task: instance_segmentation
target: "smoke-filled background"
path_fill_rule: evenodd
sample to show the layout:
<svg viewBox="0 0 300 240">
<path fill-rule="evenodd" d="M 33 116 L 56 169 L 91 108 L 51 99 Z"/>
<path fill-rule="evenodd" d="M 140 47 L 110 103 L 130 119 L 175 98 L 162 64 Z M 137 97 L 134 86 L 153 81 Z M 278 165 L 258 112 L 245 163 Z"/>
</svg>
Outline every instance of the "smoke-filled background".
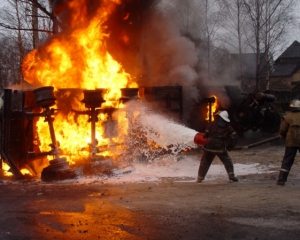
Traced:
<svg viewBox="0 0 300 240">
<path fill-rule="evenodd" d="M 20 84 L 25 79 L 20 71 L 10 69 L 20 69 L 19 65 L 28 52 L 35 48 L 41 50 L 50 40 L 61 36 L 71 46 L 74 40 L 70 34 L 76 28 L 81 27 L 100 12 L 107 16 L 104 21 L 99 21 L 99 28 L 105 25 L 105 41 L 110 53 L 120 62 L 127 72 L 137 79 L 140 85 L 165 85 L 178 84 L 191 86 L 196 85 L 199 94 L 192 90 L 186 90 L 184 96 L 190 95 L 188 102 L 195 101 L 195 95 L 198 95 L 196 101 L 210 93 L 210 85 L 238 84 L 232 82 L 233 78 L 239 77 L 240 73 L 233 77 L 229 76 L 230 53 L 237 53 L 237 43 L 235 34 L 237 30 L 236 25 L 226 28 L 238 17 L 231 15 L 237 1 L 219 0 L 204 1 L 194 0 L 145 0 L 141 1 L 133 0 L 80 0 L 76 1 L 64 0 L 30 0 L 18 2 L 11 1 L 10 7 L 7 3 L 0 3 L 0 30 L 7 28 L 6 34 L 15 38 L 15 45 L 7 38 L 0 38 L 3 48 L 2 53 L 6 61 L 2 61 L 3 83 L 0 87 L 1 89 L 15 83 Z M 298 7 L 298 1 L 280 1 L 280 6 L 272 16 L 272 21 L 279 17 L 288 17 L 280 20 L 279 27 L 285 26 L 279 40 L 272 45 L 287 47 L 297 36 L 296 19 L 292 19 L 293 11 Z M 242 16 L 245 20 L 241 30 L 243 34 L 242 42 L 248 49 L 242 48 L 242 53 L 248 53 L 263 52 L 267 50 L 262 40 L 260 49 L 255 49 L 254 29 L 248 28 L 253 22 L 249 14 L 251 9 L 245 9 Z M 30 11 L 37 4 L 41 4 L 38 8 L 37 26 L 33 27 L 34 16 Z M 274 1 L 264 1 L 259 5 L 263 7 L 273 6 Z M 16 13 L 17 8 L 22 16 L 18 25 Z M 18 36 L 18 32 L 11 29 L 21 29 L 22 36 Z M 20 59 L 15 57 L 19 49 Z M 241 1 L 249 3 L 250 8 L 253 1 Z M 227 9 L 225 2 L 229 6 L 233 9 Z M 276 56 L 271 48 L 269 52 Z M 52 10 L 58 21 L 51 14 Z M 32 32 L 32 28 L 39 30 Z M 291 21 L 296 25 L 290 25 Z M 265 29 L 261 29 L 261 35 Z M 21 37 L 22 42 L 17 41 Z M 287 33 L 292 32 L 292 36 Z"/>
<path fill-rule="evenodd" d="M 224 49 L 213 47 L 213 36 L 206 32 L 209 22 L 203 9 L 198 4 L 209 3 L 205 1 L 129 0 L 57 0 L 52 2 L 52 10 L 59 21 L 53 20 L 53 32 L 44 40 L 39 43 L 36 48 L 27 54 L 22 65 L 24 79 L 34 87 L 45 86 L 53 86 L 56 90 L 67 89 L 62 96 L 64 104 L 71 93 L 68 89 L 105 89 L 103 108 L 108 107 L 115 109 L 120 99 L 120 89 L 127 88 L 166 86 L 183 86 L 183 124 L 171 121 L 171 116 L 165 117 L 139 105 L 139 116 L 117 126 L 115 119 L 120 119 L 132 111 L 135 107 L 127 105 L 114 120 L 111 116 L 102 116 L 102 121 L 106 131 L 112 133 L 98 144 L 111 147 L 112 153 L 116 145 L 112 140 L 116 127 L 124 130 L 127 123 L 133 124 L 132 131 L 132 136 L 124 137 L 129 151 L 139 149 L 135 152 L 126 152 L 125 157 L 140 155 L 151 161 L 161 154 L 169 153 L 175 155 L 187 149 L 197 147 L 193 141 L 196 132 L 204 130 L 202 125 L 207 125 L 208 103 L 212 94 L 216 96 L 224 109 L 231 103 L 227 91 L 227 85 L 238 85 L 229 78 L 230 52 L 224 53 Z M 83 106 L 81 94 L 76 95 L 75 102 L 70 103 L 67 114 L 62 118 L 57 114 L 55 128 L 58 134 L 57 138 L 68 154 L 74 153 L 73 148 L 80 151 L 90 139 L 74 144 L 74 139 L 83 139 L 81 132 L 90 136 L 90 128 L 86 132 L 88 119 L 73 117 L 75 113 L 86 114 L 81 111 Z M 67 126 L 75 135 L 67 134 Z M 45 148 L 50 145 L 45 141 Z M 125 131 L 117 136 L 122 137 Z M 213 18 L 210 23 L 214 24 Z M 47 125 L 44 129 L 49 130 Z"/>
<path fill-rule="evenodd" d="M 195 19 L 187 27 L 184 20 L 181 15 L 185 8 L 193 9 L 193 3 L 197 9 L 196 2 L 192 1 L 185 3 L 181 1 L 137 0 L 124 0 L 120 3 L 111 4 L 113 1 L 80 0 L 81 12 L 77 13 L 64 1 L 53 1 L 53 7 L 54 11 L 62 22 L 64 28 L 62 32 L 68 32 L 74 22 L 75 17 L 80 21 L 80 16 L 86 14 L 87 18 L 92 18 L 98 9 L 104 8 L 110 11 L 106 22 L 101 23 L 106 29 L 107 36 L 106 43 L 108 51 L 117 61 L 121 63 L 126 72 L 130 74 L 134 77 L 139 86 L 183 86 L 183 121 L 186 123 L 190 117 L 190 113 L 194 104 L 198 102 L 201 97 L 207 97 L 211 94 L 218 94 L 219 99 L 224 97 L 223 106 L 228 104 L 228 100 L 227 95 L 213 87 L 223 85 L 227 75 L 223 73 L 223 80 L 208 77 L 204 53 L 205 47 L 197 29 L 204 20 L 200 11 Z"/>
</svg>

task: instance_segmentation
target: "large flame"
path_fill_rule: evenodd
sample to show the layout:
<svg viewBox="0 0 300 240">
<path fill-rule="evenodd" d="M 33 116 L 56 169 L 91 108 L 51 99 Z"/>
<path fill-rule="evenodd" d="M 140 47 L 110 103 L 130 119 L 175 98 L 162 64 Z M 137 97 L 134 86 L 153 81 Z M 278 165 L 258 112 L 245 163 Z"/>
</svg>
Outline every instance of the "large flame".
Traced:
<svg viewBox="0 0 300 240">
<path fill-rule="evenodd" d="M 207 116 L 205 120 L 208 120 L 208 122 L 211 118 L 211 121 L 214 121 L 214 113 L 216 112 L 218 105 L 218 100 L 217 96 L 213 95 L 210 97 L 215 99 L 215 101 L 213 102 L 208 104 L 207 107 Z M 211 107 L 210 105 L 211 103 Z"/>
<path fill-rule="evenodd" d="M 89 17 L 85 8 L 84 0 L 68 1 L 68 7 L 73 14 L 68 23 L 68 30 L 64 30 L 53 36 L 37 49 L 30 52 L 25 58 L 23 64 L 23 71 L 24 79 L 35 86 L 54 86 L 56 90 L 68 88 L 91 89 L 103 88 L 107 90 L 104 96 L 106 102 L 102 104 L 102 108 L 109 107 L 120 108 L 119 99 L 121 96 L 120 88 L 130 88 L 137 87 L 136 82 L 132 80 L 131 76 L 125 72 L 120 63 L 117 62 L 107 50 L 106 43 L 108 35 L 104 24 L 108 17 L 120 1 L 114 0 L 108 0 L 102 1 L 102 6 L 96 12 L 93 17 Z M 91 130 L 88 121 L 88 116 L 84 115 L 74 116 L 74 112 L 70 111 L 66 117 L 58 111 L 55 115 L 54 127 L 57 140 L 59 142 L 64 154 L 76 154 L 77 156 L 81 154 L 88 154 L 88 151 L 82 151 L 90 142 Z M 49 152 L 50 136 L 48 127 L 43 118 L 38 123 L 38 132 L 41 143 L 41 150 Z M 100 123 L 96 123 L 96 137 L 99 145 L 108 145 L 116 139 L 103 137 L 103 127 L 101 123 L 109 120 L 108 115 L 103 113 L 98 116 Z M 83 94 L 75 98 L 71 106 L 77 110 L 84 110 L 84 105 L 79 101 L 83 99 Z M 124 127 L 125 114 L 122 114 L 115 117 Z M 126 131 L 126 128 L 119 128 L 119 131 Z"/>
<path fill-rule="evenodd" d="M 13 176 L 13 174 L 10 170 L 10 166 L 7 163 L 3 162 L 2 161 L 2 165 L 3 175 L 9 177 L 9 176 Z M 19 170 L 21 171 L 20 172 L 24 175 L 26 174 L 31 175 L 30 171 L 28 169 L 24 168 L 23 168 Z"/>
<path fill-rule="evenodd" d="M 92 19 L 80 19 L 72 31 L 62 32 L 54 36 L 50 39 L 46 41 L 44 46 L 41 46 L 38 50 L 34 50 L 26 56 L 23 65 L 23 72 L 25 80 L 35 85 L 40 84 L 44 86 L 53 86 L 57 88 L 80 88 L 84 89 L 107 88 L 111 90 L 107 99 L 114 99 L 120 96 L 119 88 L 130 87 L 137 87 L 136 83 L 132 81 L 129 75 L 123 70 L 121 65 L 107 52 L 105 39 L 109 36 L 105 31 L 105 26 L 102 25 L 108 17 L 108 10 L 100 8 Z M 74 17 L 75 23 L 78 18 Z M 79 8 L 81 5 L 75 5 Z M 71 4 L 76 1 L 71 1 Z"/>
</svg>

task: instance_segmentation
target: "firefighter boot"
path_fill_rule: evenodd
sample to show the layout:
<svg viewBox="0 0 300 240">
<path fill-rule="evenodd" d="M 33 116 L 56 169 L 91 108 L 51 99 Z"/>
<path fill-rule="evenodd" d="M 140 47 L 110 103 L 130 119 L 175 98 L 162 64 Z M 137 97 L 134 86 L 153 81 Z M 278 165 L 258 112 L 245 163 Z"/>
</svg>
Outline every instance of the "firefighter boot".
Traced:
<svg viewBox="0 0 300 240">
<path fill-rule="evenodd" d="M 196 183 L 201 183 L 204 179 L 204 177 L 198 176 L 196 180 Z"/>
<path fill-rule="evenodd" d="M 286 181 L 287 181 L 287 178 L 289 173 L 288 171 L 284 171 L 280 170 L 279 175 L 277 182 L 277 185 L 284 186 Z"/>
<path fill-rule="evenodd" d="M 229 180 L 233 182 L 238 182 L 238 180 L 232 172 L 230 175 L 229 173 Z"/>
</svg>

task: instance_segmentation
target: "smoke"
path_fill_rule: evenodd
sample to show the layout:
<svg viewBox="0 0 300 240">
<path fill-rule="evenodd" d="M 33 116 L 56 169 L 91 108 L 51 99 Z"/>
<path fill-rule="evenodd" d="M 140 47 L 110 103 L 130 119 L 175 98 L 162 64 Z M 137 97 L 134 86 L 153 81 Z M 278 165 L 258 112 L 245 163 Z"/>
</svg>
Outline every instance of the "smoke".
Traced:
<svg viewBox="0 0 300 240">
<path fill-rule="evenodd" d="M 194 85 L 197 78 L 197 74 L 194 70 L 198 60 L 197 55 L 197 50 L 193 42 L 180 34 L 180 28 L 174 19 L 176 19 L 176 15 L 170 13 L 154 11 L 149 18 L 144 27 L 144 31 L 142 41 L 142 46 L 140 53 L 143 57 L 144 61 L 143 70 L 147 80 L 147 84 L 151 84 L 152 86 L 171 85 L 171 86 L 180 85 L 187 86 Z"/>
<path fill-rule="evenodd" d="M 139 85 L 144 86 L 175 86 L 179 85 L 183 87 L 183 122 L 187 125 L 194 106 L 200 102 L 203 98 L 213 95 L 217 95 L 225 109 L 230 105 L 230 99 L 224 86 L 229 85 L 238 85 L 238 82 L 233 82 L 230 76 L 230 67 L 224 67 L 229 65 L 228 52 L 217 49 L 213 52 L 221 57 L 216 61 L 211 63 L 211 68 L 214 74 L 208 74 L 206 54 L 205 43 L 206 39 L 201 39 L 204 35 L 200 33 L 200 27 L 203 23 L 201 11 L 197 12 L 195 11 L 200 10 L 198 1 L 164 1 L 160 0 L 157 4 L 149 6 L 140 30 L 139 47 L 137 54 L 138 64 L 141 68 L 139 73 L 142 77 L 138 80 Z M 189 12 L 193 17 L 188 16 Z M 213 77 L 218 75 L 220 77 Z"/>
<path fill-rule="evenodd" d="M 92 0 L 80 0 L 76 1 L 58 0 L 52 0 L 54 12 L 66 28 L 62 30 L 68 32 L 67 28 L 72 28 L 75 22 L 78 26 L 83 21 L 87 21 L 93 17 L 97 11 L 107 9 L 109 15 L 106 21 L 98 24 L 106 26 L 106 30 L 107 38 L 106 45 L 109 52 L 117 61 L 121 63 L 126 72 L 130 73 L 136 80 L 139 86 L 177 86 L 179 85 L 183 87 L 183 122 L 187 123 L 192 107 L 202 98 L 214 93 L 215 86 L 221 87 L 228 83 L 209 77 L 205 68 L 206 63 L 201 59 L 203 54 L 203 45 L 201 45 L 201 34 L 196 30 L 201 24 L 202 19 L 200 10 L 197 14 L 197 21 L 190 24 L 184 30 L 181 13 L 190 9 L 195 12 L 199 7 L 197 1 L 184 2 L 156 0 L 126 0 L 121 1 L 105 0 L 100 1 Z M 228 97 L 220 90 L 223 102 L 228 102 Z M 79 15 L 78 10 L 75 6 L 81 5 Z"/>
</svg>

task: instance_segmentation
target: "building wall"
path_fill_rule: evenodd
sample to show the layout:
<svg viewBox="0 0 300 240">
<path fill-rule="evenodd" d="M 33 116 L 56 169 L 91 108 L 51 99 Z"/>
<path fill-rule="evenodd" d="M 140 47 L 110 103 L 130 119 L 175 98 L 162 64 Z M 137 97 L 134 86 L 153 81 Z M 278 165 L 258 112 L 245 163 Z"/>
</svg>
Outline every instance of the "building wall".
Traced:
<svg viewBox="0 0 300 240">
<path fill-rule="evenodd" d="M 300 83 L 300 69 L 299 69 L 293 74 L 292 78 L 294 82 L 298 82 L 299 81 Z"/>
</svg>

